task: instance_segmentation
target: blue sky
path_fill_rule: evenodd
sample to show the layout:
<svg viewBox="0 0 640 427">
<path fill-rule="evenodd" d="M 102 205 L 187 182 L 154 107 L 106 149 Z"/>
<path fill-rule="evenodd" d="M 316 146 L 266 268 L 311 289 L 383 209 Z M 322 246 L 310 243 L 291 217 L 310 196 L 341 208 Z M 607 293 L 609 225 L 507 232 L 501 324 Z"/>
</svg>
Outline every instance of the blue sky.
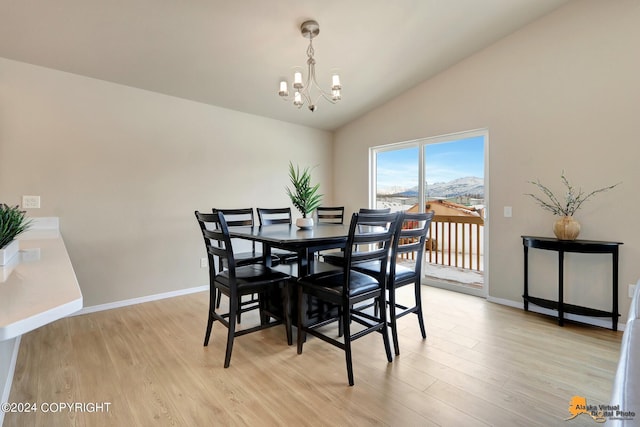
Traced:
<svg viewBox="0 0 640 427">
<path fill-rule="evenodd" d="M 457 178 L 470 176 L 483 177 L 484 171 L 484 136 L 473 137 L 446 142 L 429 144 L 425 146 L 426 167 L 426 180 L 428 184 L 451 181 Z M 418 147 L 377 153 L 377 180 L 379 189 L 387 189 L 391 187 L 402 188 L 415 187 L 418 183 Z"/>
</svg>

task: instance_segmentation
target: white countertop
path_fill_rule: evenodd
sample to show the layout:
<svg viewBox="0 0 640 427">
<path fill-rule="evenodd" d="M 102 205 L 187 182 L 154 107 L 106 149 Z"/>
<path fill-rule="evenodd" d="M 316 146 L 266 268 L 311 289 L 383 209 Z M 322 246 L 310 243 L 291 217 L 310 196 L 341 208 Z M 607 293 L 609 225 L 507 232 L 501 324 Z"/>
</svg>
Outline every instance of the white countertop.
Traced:
<svg viewBox="0 0 640 427">
<path fill-rule="evenodd" d="M 28 231 L 19 237 L 20 252 L 8 265 L 0 268 L 0 341 L 13 338 L 64 317 L 81 309 L 83 305 L 83 300 L 79 285 L 63 240 L 57 228 Z"/>
</svg>

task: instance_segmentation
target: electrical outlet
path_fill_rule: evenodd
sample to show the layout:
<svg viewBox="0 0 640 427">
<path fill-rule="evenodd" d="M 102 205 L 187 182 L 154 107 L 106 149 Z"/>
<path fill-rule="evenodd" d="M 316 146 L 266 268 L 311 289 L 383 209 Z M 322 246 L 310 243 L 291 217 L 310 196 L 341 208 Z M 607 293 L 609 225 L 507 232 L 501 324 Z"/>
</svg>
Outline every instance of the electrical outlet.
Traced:
<svg viewBox="0 0 640 427">
<path fill-rule="evenodd" d="M 512 217 L 512 207 L 510 206 L 504 206 L 504 217 Z"/>
<path fill-rule="evenodd" d="M 632 299 L 635 291 L 636 284 L 629 284 L 628 287 L 628 297 Z"/>
<path fill-rule="evenodd" d="M 208 259 L 206 258 L 201 258 L 200 261 L 200 267 L 203 268 L 207 268 L 208 266 Z"/>
<path fill-rule="evenodd" d="M 23 209 L 27 209 L 40 208 L 40 196 L 23 195 L 22 202 L 22 207 Z"/>
</svg>

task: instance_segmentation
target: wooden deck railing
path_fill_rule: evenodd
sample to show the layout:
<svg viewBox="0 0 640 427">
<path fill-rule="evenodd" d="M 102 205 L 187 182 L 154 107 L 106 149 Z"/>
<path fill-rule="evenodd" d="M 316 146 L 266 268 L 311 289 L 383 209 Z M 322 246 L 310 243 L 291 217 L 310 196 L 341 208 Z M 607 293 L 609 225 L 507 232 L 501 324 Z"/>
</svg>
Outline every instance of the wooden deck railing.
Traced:
<svg viewBox="0 0 640 427">
<path fill-rule="evenodd" d="M 435 215 L 432 221 L 426 248 L 426 262 L 480 271 L 483 269 L 482 260 L 482 243 L 484 228 L 484 220 L 480 217 L 456 216 L 441 216 Z"/>
</svg>

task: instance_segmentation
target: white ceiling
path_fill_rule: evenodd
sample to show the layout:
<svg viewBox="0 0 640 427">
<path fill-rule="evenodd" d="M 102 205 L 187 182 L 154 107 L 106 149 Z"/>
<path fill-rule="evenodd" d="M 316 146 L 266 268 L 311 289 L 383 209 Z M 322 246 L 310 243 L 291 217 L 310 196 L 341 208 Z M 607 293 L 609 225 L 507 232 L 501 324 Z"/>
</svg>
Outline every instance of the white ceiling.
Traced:
<svg viewBox="0 0 640 427">
<path fill-rule="evenodd" d="M 130 86 L 321 129 L 333 130 L 569 1 L 566 0 L 196 0 L 0 0 L 0 56 Z M 291 81 L 293 67 L 305 65 L 308 40 L 301 36 L 299 26 L 306 19 L 318 20 L 321 32 L 314 42 L 318 81 L 328 88 L 332 70 L 339 70 L 343 87 L 341 102 L 335 105 L 320 100 L 316 112 L 296 108 L 277 97 L 278 83 L 283 77 Z"/>
</svg>

